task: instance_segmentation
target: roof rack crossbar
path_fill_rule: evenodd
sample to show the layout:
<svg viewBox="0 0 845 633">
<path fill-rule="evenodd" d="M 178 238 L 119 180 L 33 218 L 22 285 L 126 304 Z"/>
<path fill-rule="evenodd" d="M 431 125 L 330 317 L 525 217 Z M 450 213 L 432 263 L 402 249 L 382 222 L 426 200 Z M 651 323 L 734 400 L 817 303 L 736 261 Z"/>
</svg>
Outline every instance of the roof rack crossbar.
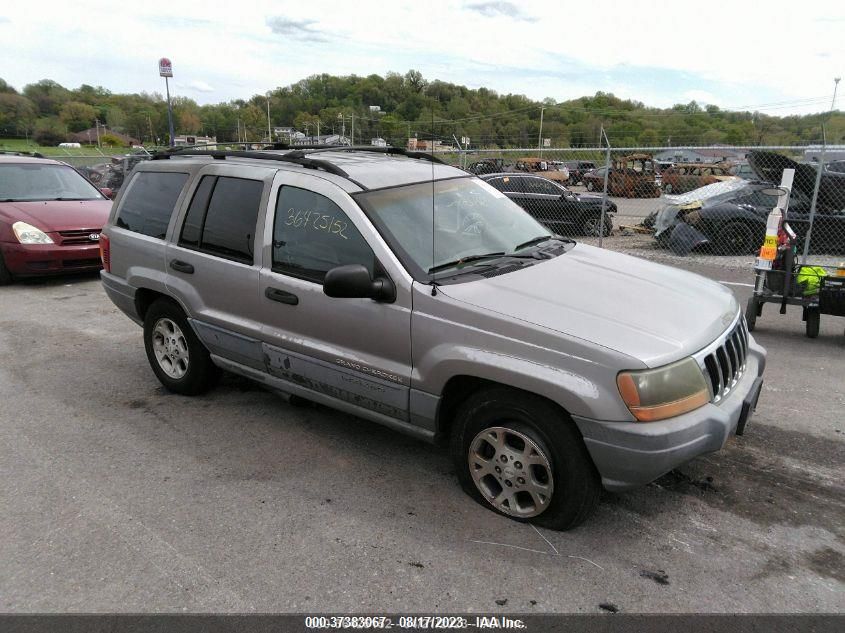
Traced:
<svg viewBox="0 0 845 633">
<path fill-rule="evenodd" d="M 311 149 L 316 150 L 312 153 L 336 151 L 343 152 L 359 151 L 386 154 L 396 154 L 405 156 L 411 158 L 426 160 L 439 164 L 446 164 L 440 159 L 429 153 L 407 150 L 403 148 L 397 147 L 359 146 L 340 146 L 325 145 L 312 147 L 298 146 L 292 146 L 292 149 Z"/>
<path fill-rule="evenodd" d="M 151 160 L 160 160 L 169 159 L 174 156 L 208 156 L 222 161 L 228 157 L 266 160 L 291 163 L 312 169 L 319 169 L 345 178 L 361 186 L 360 184 L 353 180 L 345 170 L 327 161 L 308 158 L 303 152 L 291 152 L 287 154 L 272 154 L 260 151 L 220 150 L 200 150 L 188 149 L 154 154 Z"/>
</svg>

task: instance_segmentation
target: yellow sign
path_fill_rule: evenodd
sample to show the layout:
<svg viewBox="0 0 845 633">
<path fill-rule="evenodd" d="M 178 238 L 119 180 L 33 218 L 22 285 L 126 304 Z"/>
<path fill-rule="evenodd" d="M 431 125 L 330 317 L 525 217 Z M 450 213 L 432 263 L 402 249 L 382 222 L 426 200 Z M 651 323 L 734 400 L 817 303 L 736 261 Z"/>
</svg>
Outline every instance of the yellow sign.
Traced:
<svg viewBox="0 0 845 633">
<path fill-rule="evenodd" d="M 764 247 L 777 247 L 777 241 L 778 241 L 776 236 L 768 235 L 766 235 L 765 238 L 764 243 Z"/>
</svg>

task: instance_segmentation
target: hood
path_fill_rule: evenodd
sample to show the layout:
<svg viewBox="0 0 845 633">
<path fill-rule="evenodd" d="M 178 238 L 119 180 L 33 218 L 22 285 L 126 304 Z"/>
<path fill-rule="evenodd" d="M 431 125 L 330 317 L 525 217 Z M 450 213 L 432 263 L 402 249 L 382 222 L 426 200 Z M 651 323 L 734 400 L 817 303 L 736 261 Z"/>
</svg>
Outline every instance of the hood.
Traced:
<svg viewBox="0 0 845 633">
<path fill-rule="evenodd" d="M 819 164 L 799 163 L 785 156 L 772 152 L 755 150 L 748 154 L 748 163 L 755 175 L 761 180 L 777 184 L 781 182 L 783 169 L 790 168 L 795 170 L 793 188 L 802 192 L 808 198 L 812 200 Z M 818 204 L 822 209 L 837 210 L 845 209 L 845 173 L 834 172 L 824 169 L 822 173 L 819 185 Z"/>
<path fill-rule="evenodd" d="M 591 342 L 627 355 L 652 368 L 686 357 L 702 349 L 722 334 L 737 316 L 739 306 L 732 292 L 720 284 L 698 275 L 622 254 L 577 243 L 572 250 L 555 258 L 508 274 L 466 283 L 440 286 L 439 290 L 453 299 L 493 312 Z"/>
<path fill-rule="evenodd" d="M 0 220 L 11 224 L 17 221 L 24 221 L 45 232 L 86 229 L 98 229 L 104 226 L 108 218 L 112 204 L 110 200 L 95 200 L 78 201 L 52 201 L 10 202 L 0 203 Z"/>
</svg>

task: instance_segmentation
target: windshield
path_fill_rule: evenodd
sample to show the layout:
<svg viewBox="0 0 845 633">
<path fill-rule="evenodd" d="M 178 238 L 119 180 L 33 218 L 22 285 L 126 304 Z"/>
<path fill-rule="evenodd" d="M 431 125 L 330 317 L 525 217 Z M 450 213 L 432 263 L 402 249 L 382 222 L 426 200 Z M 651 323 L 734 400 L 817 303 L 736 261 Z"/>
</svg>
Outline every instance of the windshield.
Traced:
<svg viewBox="0 0 845 633">
<path fill-rule="evenodd" d="M 83 200 L 104 199 L 103 195 L 92 185 L 73 169 L 64 165 L 44 163 L 16 163 L 12 164 L 0 164 L 0 201 Z"/>
<path fill-rule="evenodd" d="M 541 236 L 549 236 L 550 232 L 502 193 L 477 178 L 457 178 L 380 190 L 358 194 L 356 198 L 414 278 L 421 280 L 430 279 L 428 271 L 459 260 L 494 253 L 512 253 L 516 248 Z"/>
</svg>

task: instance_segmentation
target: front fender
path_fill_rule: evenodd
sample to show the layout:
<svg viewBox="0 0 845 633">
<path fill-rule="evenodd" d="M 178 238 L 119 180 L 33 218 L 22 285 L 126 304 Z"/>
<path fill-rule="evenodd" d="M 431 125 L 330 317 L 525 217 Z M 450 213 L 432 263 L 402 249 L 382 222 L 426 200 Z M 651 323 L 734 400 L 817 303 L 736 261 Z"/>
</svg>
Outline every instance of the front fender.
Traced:
<svg viewBox="0 0 845 633">
<path fill-rule="evenodd" d="M 542 396 L 558 404 L 571 414 L 580 416 L 589 415 L 598 419 L 624 421 L 633 419 L 621 400 L 615 385 L 615 372 L 606 368 L 600 380 L 590 376 L 587 372 L 560 367 L 555 367 L 511 355 L 473 347 L 444 344 L 433 346 L 415 367 L 414 373 L 419 384 L 425 384 L 425 391 L 440 395 L 451 378 L 458 376 L 473 377 L 508 386 Z"/>
</svg>

